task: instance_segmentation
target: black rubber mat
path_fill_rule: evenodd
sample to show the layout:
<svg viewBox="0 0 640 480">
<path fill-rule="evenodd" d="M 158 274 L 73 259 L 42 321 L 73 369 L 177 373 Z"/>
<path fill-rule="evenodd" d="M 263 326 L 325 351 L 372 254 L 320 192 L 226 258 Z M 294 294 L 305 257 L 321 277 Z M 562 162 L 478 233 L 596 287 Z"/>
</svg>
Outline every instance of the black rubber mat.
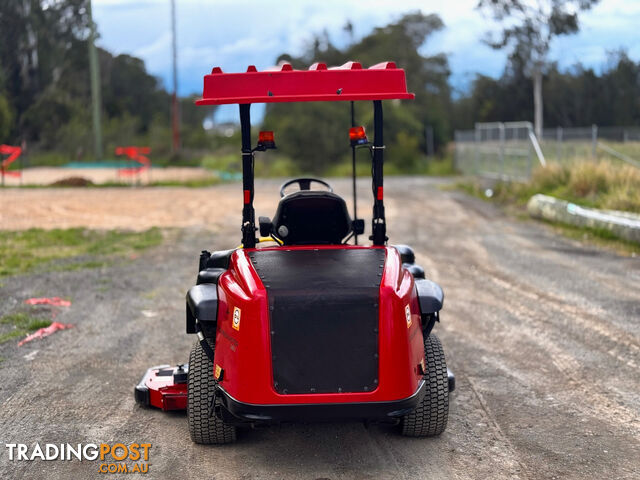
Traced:
<svg viewBox="0 0 640 480">
<path fill-rule="evenodd" d="M 270 310 L 272 359 L 275 390 L 281 393 L 314 393 L 371 391 L 376 388 L 378 379 L 378 310 L 379 288 L 385 260 L 385 249 L 343 249 L 287 250 L 253 251 L 250 257 L 267 290 Z"/>
</svg>

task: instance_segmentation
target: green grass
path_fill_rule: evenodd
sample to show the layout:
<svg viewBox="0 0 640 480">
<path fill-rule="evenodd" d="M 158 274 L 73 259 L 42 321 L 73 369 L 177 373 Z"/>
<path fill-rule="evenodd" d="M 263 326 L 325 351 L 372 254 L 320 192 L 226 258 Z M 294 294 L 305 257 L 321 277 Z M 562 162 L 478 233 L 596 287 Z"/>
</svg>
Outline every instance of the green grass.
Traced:
<svg viewBox="0 0 640 480">
<path fill-rule="evenodd" d="M 26 332 L 22 330 L 11 330 L 11 331 L 0 334 L 0 344 L 6 343 L 7 342 L 15 338 L 24 336 L 27 332 Z"/>
<path fill-rule="evenodd" d="M 0 324 L 12 325 L 16 328 L 24 330 L 33 331 L 50 325 L 51 321 L 33 316 L 22 312 L 5 315 L 0 320 Z"/>
<path fill-rule="evenodd" d="M 50 151 L 48 152 L 30 152 L 28 158 L 28 164 L 33 166 L 54 167 L 62 166 L 72 161 L 72 157 L 63 153 Z M 19 160 L 13 163 L 18 163 L 21 161 Z"/>
<path fill-rule="evenodd" d="M 12 330 L 0 334 L 0 344 L 5 343 L 12 339 L 26 335 L 41 328 L 47 327 L 51 324 L 51 320 L 36 317 L 23 312 L 18 312 L 16 313 L 8 314 L 0 318 L 0 324 L 10 326 Z"/>
<path fill-rule="evenodd" d="M 592 152 L 592 144 L 590 139 L 586 139 L 582 141 L 572 140 L 565 141 L 559 144 L 552 140 L 547 139 L 540 145 L 547 161 L 553 161 L 559 163 L 571 162 L 587 158 L 591 158 Z M 599 142 L 620 153 L 640 162 L 640 142 L 635 141 L 619 142 L 609 140 L 601 138 Z M 596 148 L 596 154 L 598 158 L 616 160 L 611 154 L 601 148 Z"/>
<path fill-rule="evenodd" d="M 603 160 L 598 162 L 584 161 L 561 165 L 552 163 L 545 168 L 537 168 L 533 173 L 531 180 L 525 183 L 513 182 L 498 182 L 492 186 L 493 194 L 490 200 L 503 204 L 525 205 L 532 195 L 539 193 L 548 195 L 588 207 L 640 213 L 640 169 L 615 162 Z M 461 182 L 456 187 L 473 195 L 485 198 L 485 188 L 477 182 Z"/>
<path fill-rule="evenodd" d="M 349 159 L 331 166 L 327 169 L 326 176 L 331 178 L 338 177 L 351 177 L 353 168 L 352 161 L 353 160 Z M 366 162 L 359 157 L 356 163 L 356 177 L 364 177 L 371 176 L 371 164 Z"/>
<path fill-rule="evenodd" d="M 162 232 L 156 227 L 143 232 L 133 232 L 112 230 L 108 231 L 101 231 L 78 228 L 49 230 L 33 229 L 18 231 L 0 231 L 0 277 L 27 273 L 40 270 L 53 270 L 62 271 L 103 267 L 115 258 L 123 256 L 161 244 L 163 237 Z"/>
<path fill-rule="evenodd" d="M 441 157 L 435 157 L 428 159 L 425 169 L 424 174 L 431 176 L 450 176 L 458 174 L 455 168 L 453 156 L 450 152 Z"/>
<path fill-rule="evenodd" d="M 454 167 L 453 156 L 449 154 L 432 157 L 421 156 L 417 159 L 412 167 L 402 168 L 389 161 L 385 158 L 385 175 L 391 176 L 396 175 L 416 175 L 439 176 L 449 176 L 458 174 Z M 326 177 L 348 177 L 352 175 L 352 159 L 349 157 L 336 164 L 332 165 L 327 168 Z M 356 166 L 356 175 L 359 177 L 366 177 L 371 176 L 371 164 L 367 159 L 365 155 L 358 154 Z"/>
<path fill-rule="evenodd" d="M 227 153 L 229 154 L 209 155 L 204 157 L 201 163 L 202 167 L 210 170 L 232 172 L 242 172 L 242 166 L 240 156 L 235 153 Z"/>
<path fill-rule="evenodd" d="M 388 159 L 385 162 L 385 175 L 420 175 L 447 176 L 456 174 L 452 153 L 446 153 L 445 155 L 428 158 L 424 155 L 413 158 L 411 166 L 400 167 Z M 257 153 L 255 164 L 255 176 L 264 178 L 275 177 L 291 177 L 301 174 L 300 168 L 292 159 L 274 152 L 263 154 Z M 240 156 L 236 153 L 221 154 L 205 156 L 202 162 L 202 167 L 217 172 L 224 181 L 232 176 L 241 174 L 242 170 Z M 349 177 L 352 173 L 352 160 L 350 154 L 346 154 L 339 162 L 328 165 L 323 175 L 327 177 Z M 371 164 L 364 152 L 359 151 L 356 164 L 356 176 L 361 177 L 371 176 Z"/>
<path fill-rule="evenodd" d="M 257 153 L 255 161 L 254 173 L 256 177 L 268 178 L 273 177 L 283 177 L 294 176 L 300 173 L 300 169 L 290 158 L 274 152 Z M 235 180 L 239 179 L 242 172 L 241 156 L 236 152 L 230 153 L 205 156 L 202 161 L 201 166 L 216 173 L 223 180 Z"/>
</svg>

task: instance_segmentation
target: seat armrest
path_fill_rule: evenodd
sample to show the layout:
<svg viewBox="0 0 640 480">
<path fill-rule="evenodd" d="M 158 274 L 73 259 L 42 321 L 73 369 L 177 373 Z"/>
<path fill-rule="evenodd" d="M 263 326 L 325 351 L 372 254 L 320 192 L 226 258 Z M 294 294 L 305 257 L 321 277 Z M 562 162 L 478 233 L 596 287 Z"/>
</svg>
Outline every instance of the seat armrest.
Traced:
<svg viewBox="0 0 640 480">
<path fill-rule="evenodd" d="M 191 287 L 186 296 L 186 329 L 187 333 L 196 333 L 196 321 L 200 324 L 203 329 L 209 331 L 213 328 L 214 332 L 217 319 L 218 300 L 217 291 L 217 284 L 202 284 Z"/>
</svg>

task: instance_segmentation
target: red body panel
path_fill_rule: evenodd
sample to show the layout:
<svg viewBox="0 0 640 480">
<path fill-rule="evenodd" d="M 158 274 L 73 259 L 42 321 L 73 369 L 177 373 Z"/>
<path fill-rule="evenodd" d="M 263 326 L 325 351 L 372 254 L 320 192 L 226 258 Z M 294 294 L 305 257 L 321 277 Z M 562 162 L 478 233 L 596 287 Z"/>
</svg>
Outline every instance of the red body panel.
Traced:
<svg viewBox="0 0 640 480">
<path fill-rule="evenodd" d="M 218 315 L 215 357 L 215 365 L 220 367 L 223 372 L 220 384 L 229 395 L 240 402 L 265 405 L 288 404 L 364 402 L 390 401 L 407 398 L 415 393 L 422 375 L 419 365 L 424 359 L 423 337 L 420 322 L 419 308 L 412 275 L 403 268 L 398 252 L 393 248 L 386 248 L 386 262 L 380 287 L 379 308 L 379 385 L 372 392 L 315 394 L 279 394 L 274 390 L 271 360 L 270 325 L 267 291 L 246 254 L 252 250 L 238 250 L 232 254 L 229 269 L 218 280 Z M 273 247 L 285 253 L 289 250 L 338 248 L 343 249 L 384 248 L 380 247 L 344 246 L 317 246 Z M 233 320 L 235 308 L 240 309 L 238 326 L 234 328 Z M 405 309 L 409 305 L 412 320 L 408 323 Z"/>
</svg>

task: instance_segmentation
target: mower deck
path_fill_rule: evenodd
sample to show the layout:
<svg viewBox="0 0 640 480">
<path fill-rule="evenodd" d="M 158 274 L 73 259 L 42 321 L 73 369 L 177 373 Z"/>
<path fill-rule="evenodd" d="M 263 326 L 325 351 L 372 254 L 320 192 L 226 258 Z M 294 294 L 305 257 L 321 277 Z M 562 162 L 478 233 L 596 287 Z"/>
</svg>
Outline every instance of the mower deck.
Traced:
<svg viewBox="0 0 640 480">
<path fill-rule="evenodd" d="M 136 387 L 134 393 L 136 402 L 142 406 L 159 408 L 164 411 L 179 410 L 185 410 L 187 407 L 187 384 L 188 364 L 182 364 L 174 367 L 167 365 L 156 366 L 148 369 L 142 379 Z"/>
</svg>

